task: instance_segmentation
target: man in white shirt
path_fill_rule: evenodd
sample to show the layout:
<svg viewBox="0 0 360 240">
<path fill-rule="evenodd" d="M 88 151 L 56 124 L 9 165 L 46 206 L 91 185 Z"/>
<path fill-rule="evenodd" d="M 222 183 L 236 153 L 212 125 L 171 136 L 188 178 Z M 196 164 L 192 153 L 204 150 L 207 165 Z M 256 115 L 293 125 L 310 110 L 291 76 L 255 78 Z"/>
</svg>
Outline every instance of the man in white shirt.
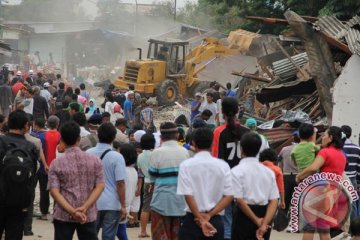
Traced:
<svg viewBox="0 0 360 240">
<path fill-rule="evenodd" d="M 220 99 L 218 99 L 216 103 L 217 107 L 217 113 L 216 117 L 217 125 L 219 126 L 224 124 L 225 122 L 225 120 L 223 116 L 222 109 L 222 101 L 224 98 L 226 94 L 226 92 L 225 91 L 221 91 L 220 94 Z"/>
<path fill-rule="evenodd" d="M 46 101 L 48 104 L 49 106 L 49 101 L 51 100 L 52 96 L 50 92 L 49 93 L 48 89 L 50 85 L 48 82 L 45 82 L 43 86 L 43 88 L 44 89 L 40 90 L 40 96 L 44 97 L 46 100 Z"/>
<path fill-rule="evenodd" d="M 214 126 L 215 128 L 216 124 L 215 117 L 217 113 L 217 106 L 215 102 L 213 102 L 213 93 L 209 92 L 206 95 L 206 101 L 204 101 L 201 105 L 199 109 L 200 112 L 202 112 L 206 109 L 210 110 L 212 112 L 212 116 L 207 120 L 207 124 L 210 124 Z"/>
<path fill-rule="evenodd" d="M 279 194 L 274 173 L 269 169 L 260 163 L 257 156 L 262 143 L 260 136 L 253 132 L 244 135 L 241 139 L 240 143 L 243 157 L 238 165 L 231 170 L 232 174 L 234 197 L 237 203 L 233 216 L 232 235 L 232 240 L 253 239 L 269 239 L 271 230 L 269 226 L 276 212 L 278 203 Z"/>
<path fill-rule="evenodd" d="M 116 120 L 115 125 L 117 132 L 115 140 L 116 142 L 126 144 L 124 143 L 129 143 L 129 139 L 125 131 L 126 131 L 127 127 L 127 120 L 123 118 L 121 118 Z"/>
<path fill-rule="evenodd" d="M 187 204 L 186 209 L 186 215 L 180 228 L 179 240 L 198 239 L 203 239 L 206 237 L 211 237 L 211 239 L 223 239 L 224 235 L 224 226 L 220 215 L 223 215 L 225 207 L 229 205 L 233 198 L 231 171 L 229 165 L 225 162 L 219 159 L 212 157 L 210 153 L 213 138 L 213 134 L 211 130 L 206 128 L 195 129 L 192 142 L 196 152 L 195 156 L 181 163 L 179 173 L 177 194 L 184 195 Z"/>
</svg>

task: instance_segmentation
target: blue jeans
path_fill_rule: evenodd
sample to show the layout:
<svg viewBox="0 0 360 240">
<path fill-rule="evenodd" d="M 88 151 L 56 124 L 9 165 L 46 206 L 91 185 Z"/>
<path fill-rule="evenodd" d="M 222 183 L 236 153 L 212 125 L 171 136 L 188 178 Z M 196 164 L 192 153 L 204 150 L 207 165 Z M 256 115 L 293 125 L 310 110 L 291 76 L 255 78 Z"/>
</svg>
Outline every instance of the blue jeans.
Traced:
<svg viewBox="0 0 360 240">
<path fill-rule="evenodd" d="M 359 211 L 357 204 L 358 206 L 358 201 L 355 201 L 353 202 L 352 203 L 350 217 L 350 219 L 352 219 L 358 215 L 358 209 Z M 356 178 L 349 178 L 351 182 L 355 189 L 356 189 L 357 183 Z"/>
<path fill-rule="evenodd" d="M 225 208 L 225 213 L 223 217 L 222 215 L 222 219 L 224 226 L 224 239 L 231 239 L 232 224 L 233 206 L 233 202 Z"/>
<path fill-rule="evenodd" d="M 120 224 L 119 224 L 117 232 L 117 238 L 120 240 L 128 240 L 127 234 L 126 231 L 126 223 L 122 223 Z"/>
<path fill-rule="evenodd" d="M 98 212 L 96 223 L 97 231 L 98 233 L 101 227 L 102 229 L 102 239 L 105 240 L 114 240 L 116 235 L 120 218 L 120 211 L 112 210 L 102 210 Z"/>
<path fill-rule="evenodd" d="M 357 216 L 360 216 L 360 199 L 358 199 L 357 204 Z M 360 192 L 359 190 L 358 195 L 360 198 Z"/>
</svg>

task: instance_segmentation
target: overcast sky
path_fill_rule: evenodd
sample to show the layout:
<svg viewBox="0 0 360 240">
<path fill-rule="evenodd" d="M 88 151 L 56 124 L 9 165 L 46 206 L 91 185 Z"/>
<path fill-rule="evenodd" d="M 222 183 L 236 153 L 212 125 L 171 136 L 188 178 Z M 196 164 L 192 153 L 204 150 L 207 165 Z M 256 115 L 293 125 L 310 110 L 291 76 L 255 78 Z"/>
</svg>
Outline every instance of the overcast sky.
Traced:
<svg viewBox="0 0 360 240">
<path fill-rule="evenodd" d="M 97 9 L 96 4 L 98 0 L 80 0 L 82 5 L 86 11 L 87 14 L 92 16 L 96 15 Z M 13 5 L 20 4 L 22 0 L 0 0 L 4 4 L 9 5 Z M 162 1 L 160 0 L 137 0 L 137 3 L 140 4 L 146 4 L 159 3 Z M 177 0 L 177 8 L 180 8 L 184 6 L 186 1 L 190 1 L 195 2 L 198 0 Z M 121 0 L 121 2 L 128 3 L 134 3 L 135 5 L 135 0 Z M 172 0 L 174 1 L 176 0 Z"/>
</svg>

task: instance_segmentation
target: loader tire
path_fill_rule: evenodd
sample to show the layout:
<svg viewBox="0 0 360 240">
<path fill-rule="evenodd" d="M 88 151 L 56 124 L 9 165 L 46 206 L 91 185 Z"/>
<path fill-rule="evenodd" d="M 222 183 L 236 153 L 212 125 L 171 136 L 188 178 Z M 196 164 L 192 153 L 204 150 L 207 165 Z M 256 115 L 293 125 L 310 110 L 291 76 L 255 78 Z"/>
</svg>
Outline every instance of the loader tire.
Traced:
<svg viewBox="0 0 360 240">
<path fill-rule="evenodd" d="M 176 82 L 168 79 L 166 80 L 165 80 L 159 84 L 156 91 L 156 95 L 159 105 L 170 105 L 174 103 L 178 98 L 179 94 L 179 90 L 177 85 Z"/>
</svg>

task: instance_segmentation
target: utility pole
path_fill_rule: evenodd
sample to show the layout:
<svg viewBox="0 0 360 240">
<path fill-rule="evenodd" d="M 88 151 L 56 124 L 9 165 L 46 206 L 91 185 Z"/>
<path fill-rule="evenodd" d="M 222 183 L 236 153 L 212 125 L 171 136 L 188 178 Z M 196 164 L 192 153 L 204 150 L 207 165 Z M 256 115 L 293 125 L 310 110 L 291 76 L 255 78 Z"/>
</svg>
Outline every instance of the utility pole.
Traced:
<svg viewBox="0 0 360 240">
<path fill-rule="evenodd" d="M 135 6 L 136 4 L 135 13 L 136 15 L 134 27 L 134 32 L 135 34 L 133 35 L 137 36 L 137 32 L 138 18 L 138 4 L 137 0 L 135 0 Z"/>
<path fill-rule="evenodd" d="M 175 0 L 174 14 L 174 20 L 176 23 L 177 13 L 177 0 Z"/>
</svg>

